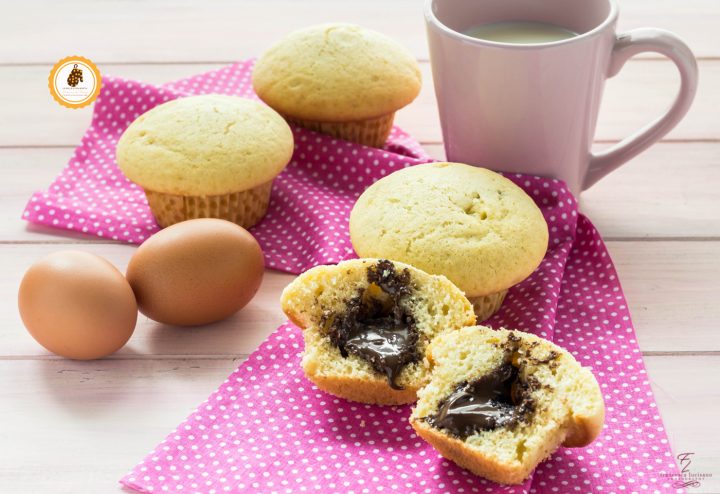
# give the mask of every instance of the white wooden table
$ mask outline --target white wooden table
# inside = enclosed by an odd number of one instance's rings
[[[206,327],[187,329],[167,327],[141,317],[131,342],[114,356],[101,361],[73,362],[48,354],[24,331],[16,307],[17,288],[24,272],[34,260],[60,249],[82,249],[106,257],[123,270],[134,247],[25,224],[19,217],[31,192],[44,188],[66,163],[90,121],[92,109],[69,110],[52,101],[47,88],[48,71],[59,58],[75,54],[92,58],[104,73],[161,83],[260,54],[270,43],[294,28],[337,19],[354,22],[389,34],[408,46],[422,63],[425,88],[417,101],[398,114],[398,123],[419,139],[433,156],[442,157],[443,151],[429,68],[420,1],[347,0],[210,2],[48,1],[5,2],[0,9],[0,333],[0,493],[118,492],[117,480],[214,389],[283,319],[278,302],[279,293],[292,276],[267,271],[260,293],[246,309],[227,321]],[[661,413],[675,453],[695,452],[690,470],[715,475],[691,492],[720,492],[720,124],[720,3],[716,0],[621,0],[621,29],[650,25],[671,29],[686,38],[700,60],[700,87],[694,106],[684,121],[665,139],[583,195],[580,206],[603,233],[620,274]],[[619,140],[663,110],[675,93],[678,80],[671,63],[648,56],[631,61],[617,78],[609,82],[597,132],[598,147]]]

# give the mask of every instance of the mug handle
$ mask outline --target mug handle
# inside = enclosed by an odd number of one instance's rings
[[[654,52],[664,55],[674,62],[678,69],[681,78],[680,89],[674,103],[666,113],[615,145],[597,154],[591,154],[589,167],[582,188],[584,190],[595,184],[598,180],[624,163],[639,154],[661,138],[677,125],[687,112],[695,96],[698,80],[698,70],[697,63],[691,50],[683,41],[671,32],[654,28],[641,28],[618,34],[611,56],[608,73],[608,78],[615,76],[630,58],[642,52]]]

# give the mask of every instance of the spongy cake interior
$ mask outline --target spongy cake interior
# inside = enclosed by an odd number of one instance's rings
[[[487,466],[487,471],[476,472],[492,478],[493,472],[503,472],[504,478],[494,480],[509,483],[522,481],[538,463],[564,442],[573,445],[584,442],[585,436],[596,434],[597,422],[602,423],[604,406],[598,385],[590,371],[580,366],[568,352],[531,334],[479,327],[470,327],[442,335],[433,342],[428,353],[433,369],[431,382],[418,393],[418,402],[410,421],[433,434],[445,434],[450,440],[458,441],[446,431],[434,429],[425,419],[436,414],[442,402],[463,382],[470,382],[490,373],[504,363],[510,363],[518,368],[520,380],[534,379],[540,384],[529,391],[534,407],[530,416],[511,427],[501,427],[491,430],[480,430],[464,439],[465,455],[477,455],[476,459]],[[517,342],[509,344],[508,339],[511,334],[519,336]],[[508,352],[508,347],[513,347],[514,351]]]
[[[308,377],[319,376],[365,381],[384,382],[386,378],[374,370],[369,363],[355,355],[342,356],[339,349],[330,340],[328,332],[334,316],[346,310],[348,301],[369,288],[371,284],[368,280],[367,269],[377,264],[378,259],[360,259],[341,263],[335,266],[321,266],[304,273],[282,293],[282,308],[292,321],[304,329],[305,349],[302,364]],[[394,262],[396,270],[409,270],[411,291],[409,296],[402,298],[400,303],[413,317],[419,334],[418,345],[419,356],[424,356],[427,345],[440,332],[454,329],[475,323],[472,307],[460,290],[444,277],[429,275],[405,264]],[[415,390],[427,381],[428,361],[423,357],[418,362],[407,365],[398,376],[397,385]]]

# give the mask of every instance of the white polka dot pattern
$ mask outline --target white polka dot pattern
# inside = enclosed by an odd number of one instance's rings
[[[282,325],[223,385],[121,481],[139,492],[238,493],[250,492],[437,493],[503,493],[676,492],[662,474],[677,473],[644,367],[620,284],[603,242],[589,220],[578,214],[575,200],[559,181],[514,175],[509,177],[526,190],[540,206],[550,227],[550,248],[542,264],[528,280],[511,289],[500,312],[488,322],[494,327],[505,326],[539,334],[569,349],[582,364],[594,369],[606,400],[606,425],[599,438],[587,448],[558,450],[523,486],[503,487],[478,478],[446,461],[414,434],[408,422],[410,407],[379,407],[350,403],[322,393],[304,378],[298,362],[302,346],[300,330],[289,324]],[[33,195],[23,216],[30,221],[139,244],[158,229],[141,190],[126,180],[115,165],[114,146],[129,122],[158,103],[189,94],[218,93],[254,97],[249,80],[253,60],[159,87],[107,77],[89,129],[68,165],[47,191]],[[318,264],[335,262],[354,256],[347,231],[348,214],[357,196],[375,180],[403,167],[430,160],[410,136],[395,128],[385,149],[372,149],[340,141],[302,129],[295,129],[296,148],[292,163],[276,180],[267,217],[252,230],[264,249],[268,266],[296,273]]]

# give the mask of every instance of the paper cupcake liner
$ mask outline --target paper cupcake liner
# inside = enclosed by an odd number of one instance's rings
[[[235,223],[245,228],[250,228],[259,222],[266,213],[269,204],[272,185],[272,180],[250,189],[228,194],[205,196],[192,196],[178,195],[144,190],[151,210],[158,224],[163,228],[182,221],[198,218],[215,218],[224,219]]]
[[[349,141],[372,147],[379,148],[383,147],[392,129],[395,112],[377,118],[368,120],[344,122],[327,122],[298,119],[285,115],[283,115],[289,123],[293,124],[318,132]]]
[[[502,291],[478,297],[468,297],[468,300],[472,303],[476,316],[478,324],[479,323],[489,318],[497,312],[501,306],[508,291],[507,289]]]

